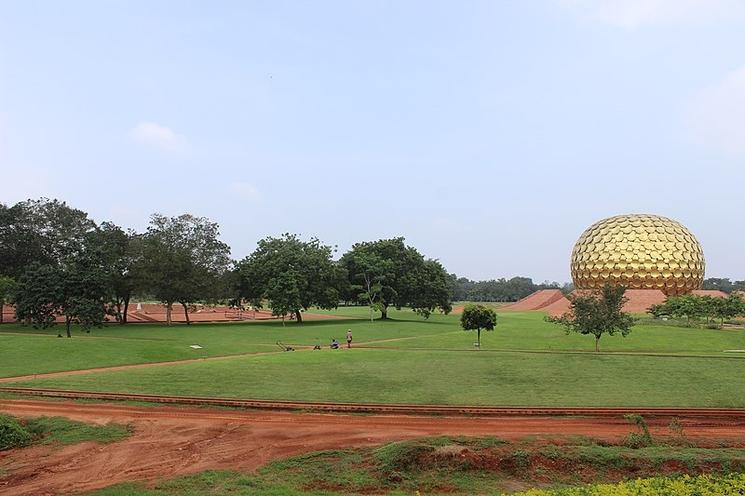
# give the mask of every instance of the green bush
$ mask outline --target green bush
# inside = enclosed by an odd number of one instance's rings
[[[19,420],[9,416],[0,415],[0,451],[25,446],[31,443],[32,439],[32,435]]]
[[[745,474],[735,474],[725,475],[703,475],[694,477],[686,475],[679,477],[663,477],[644,479],[613,484],[602,484],[555,490],[539,490],[535,489],[515,494],[514,496],[674,496],[725,496],[745,494]]]

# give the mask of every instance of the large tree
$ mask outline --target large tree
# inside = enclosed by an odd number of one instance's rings
[[[101,269],[99,260],[82,254],[78,259],[65,265],[41,264],[33,263],[24,273],[18,282],[15,299],[17,319],[29,321],[34,327],[45,328],[55,325],[57,316],[64,316],[67,338],[71,337],[71,324],[77,324],[87,331],[103,324],[105,316],[105,300],[107,292],[106,273]]]
[[[228,245],[219,240],[219,226],[207,219],[186,214],[176,217],[168,217],[158,214],[151,216],[151,221],[147,231],[141,241],[142,258],[139,266],[142,273],[146,275],[146,283],[148,290],[166,306],[167,320],[169,326],[172,322],[172,308],[174,303],[180,303],[183,307],[187,323],[190,323],[188,311],[190,305],[200,301],[212,301],[224,295],[220,294],[223,279],[231,264]]]
[[[98,228],[89,235],[88,242],[91,250],[96,252],[102,261],[102,267],[106,275],[108,291],[109,309],[110,313],[114,315],[120,324],[126,324],[130,299],[135,291],[145,289],[145,275],[142,271],[142,238],[133,231],[125,231],[111,222],[103,222]]]
[[[239,288],[240,298],[250,301],[252,305],[259,308],[263,305],[263,301],[267,300],[274,313],[278,315],[294,314],[298,322],[302,322],[302,311],[314,306],[327,309],[337,307],[340,297],[340,287],[345,278],[345,273],[332,261],[333,247],[324,244],[316,238],[312,238],[308,241],[303,241],[296,235],[287,233],[278,238],[268,237],[259,241],[257,249],[237,265],[240,276]]]
[[[18,279],[33,262],[45,265],[58,265],[75,258],[83,251],[88,236],[95,228],[95,224],[84,212],[70,207],[64,202],[42,198],[38,200],[29,200],[18,203],[10,207],[3,206],[0,210],[0,274]]]
[[[624,297],[625,286],[606,284],[601,290],[587,294],[568,296],[571,302],[569,311],[562,316],[546,318],[549,321],[564,326],[567,333],[574,332],[585,335],[593,335],[595,339],[595,351],[599,352],[599,342],[603,334],[613,335],[620,332],[624,337],[630,333],[635,321],[633,317],[622,311],[623,305],[628,300]]]
[[[452,285],[450,277],[439,262],[425,259],[415,248],[406,245],[403,237],[369,242],[357,243],[340,259],[340,265],[346,269],[351,287],[357,290],[359,301],[367,304],[381,312],[381,318],[387,319],[389,307],[401,308],[407,306],[426,317],[433,311],[438,308],[447,313],[452,309],[451,305]]]

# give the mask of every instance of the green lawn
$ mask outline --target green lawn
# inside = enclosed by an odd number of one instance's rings
[[[474,352],[359,350],[308,351],[251,357],[241,357],[217,362],[200,362],[162,367],[44,379],[19,383],[24,386],[34,386],[104,391],[278,399],[443,404],[546,405],[745,406],[745,361],[738,359],[557,354],[529,354],[509,352]]]
[[[130,364],[178,360],[277,350],[276,341],[292,344],[311,346],[318,342],[326,345],[333,337],[343,340],[347,328],[352,327],[356,341],[382,340],[439,333],[453,328],[452,318],[436,316],[426,322],[409,312],[403,313],[410,321],[369,322],[351,319],[307,322],[301,325],[289,322],[285,327],[279,322],[262,322],[180,325],[169,327],[163,325],[133,324],[125,326],[109,325],[102,329],[95,329],[89,334],[76,329],[73,338],[56,338],[59,327],[43,330],[8,324],[0,326],[0,377]],[[200,345],[203,349],[193,350],[189,345]]]
[[[565,334],[560,327],[544,322],[542,313],[500,313],[497,331],[482,334],[482,351],[473,351],[474,334],[459,330],[457,316],[436,315],[426,321],[407,311],[392,311],[393,321],[351,320],[368,315],[365,308],[343,308],[337,312],[351,319],[298,324],[261,323],[179,326],[134,325],[108,328],[68,339],[15,326],[3,326],[0,335],[0,374],[7,376],[54,370],[66,370],[126,363],[137,363],[272,350],[277,339],[302,346],[322,342],[325,349],[234,357],[226,360],[31,380],[18,385],[108,391],[279,399],[444,404],[658,406],[745,406],[745,355],[721,353],[727,349],[745,349],[745,331],[695,329],[646,324],[635,327],[629,337],[604,337],[601,341],[602,354],[565,352],[593,350],[593,338]],[[357,343],[368,342],[365,349],[332,351],[326,346],[331,337],[343,338],[344,331],[351,326]],[[203,350],[190,350],[188,344],[201,344]],[[647,356],[642,353],[666,354],[670,356]]]

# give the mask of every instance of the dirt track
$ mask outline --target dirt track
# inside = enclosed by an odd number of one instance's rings
[[[0,411],[21,416],[63,416],[76,420],[94,423],[118,422],[132,424],[136,434],[124,441],[108,445],[85,443],[59,448],[40,446],[0,454],[0,473],[7,472],[0,480],[0,495],[54,495],[95,489],[127,480],[152,480],[212,469],[253,470],[269,461],[305,452],[341,447],[357,447],[422,436],[447,435],[492,435],[507,439],[517,439],[530,435],[583,435],[617,441],[631,431],[628,422],[621,418],[551,417],[459,417],[369,416],[216,410],[196,408],[152,407],[27,400],[0,400]],[[684,419],[686,434],[693,438],[742,440],[745,436],[745,419]],[[649,419],[653,431],[665,431],[669,418]]]

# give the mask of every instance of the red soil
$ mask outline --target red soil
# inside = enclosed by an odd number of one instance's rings
[[[105,445],[89,442],[63,447],[41,446],[3,452],[0,458],[0,494],[19,496],[46,496],[92,490],[128,480],[153,480],[214,469],[254,470],[272,460],[311,451],[336,448],[369,446],[397,440],[439,435],[492,436],[513,440],[535,435],[584,435],[617,443],[633,429],[624,418],[560,417],[488,417],[351,416],[345,415],[216,410],[199,408],[141,407],[110,404],[85,404],[69,402],[19,400],[0,400],[0,411],[20,416],[62,416],[89,423],[125,423],[134,426],[133,436],[121,442]],[[745,435],[745,419],[683,419],[686,435],[693,439],[724,439],[740,442]],[[670,418],[649,418],[648,422],[653,433],[665,433]]]
[[[554,317],[560,316],[566,314],[570,309],[570,301],[566,297],[553,303],[540,310],[547,312],[549,316]]]
[[[705,290],[694,290],[690,293],[699,296],[708,296],[713,297],[726,298],[729,296],[726,292],[719,290]]]
[[[530,311],[543,309],[548,306],[565,298],[562,292],[557,289],[545,289],[543,290],[539,290],[523,298],[512,304],[504,306],[499,310],[516,311]]]
[[[276,320],[279,318],[272,315],[270,311],[264,310],[248,310],[240,311],[223,306],[197,305],[189,308],[189,318],[191,322],[220,322],[266,320]],[[131,303],[128,309],[127,318],[130,323],[166,322],[166,306],[159,304],[153,304],[141,303],[139,311],[136,303]],[[186,323],[186,318],[182,305],[174,305],[172,312],[172,322],[179,323]],[[303,319],[308,320],[317,320],[345,318],[333,315],[303,312]],[[16,322],[14,306],[5,305],[3,312],[3,322],[12,323]],[[59,324],[64,323],[64,317],[57,317],[56,322]],[[107,321],[114,322],[114,317],[107,317]]]
[[[652,305],[664,303],[666,296],[661,290],[634,289],[630,289],[625,291],[625,296],[628,300],[622,309],[629,313],[646,313]],[[569,311],[570,303],[568,299],[564,298],[563,300],[559,300],[548,306],[540,310],[545,311],[552,316],[559,316]],[[582,290],[576,290],[571,294],[576,295],[586,294],[590,291]]]

